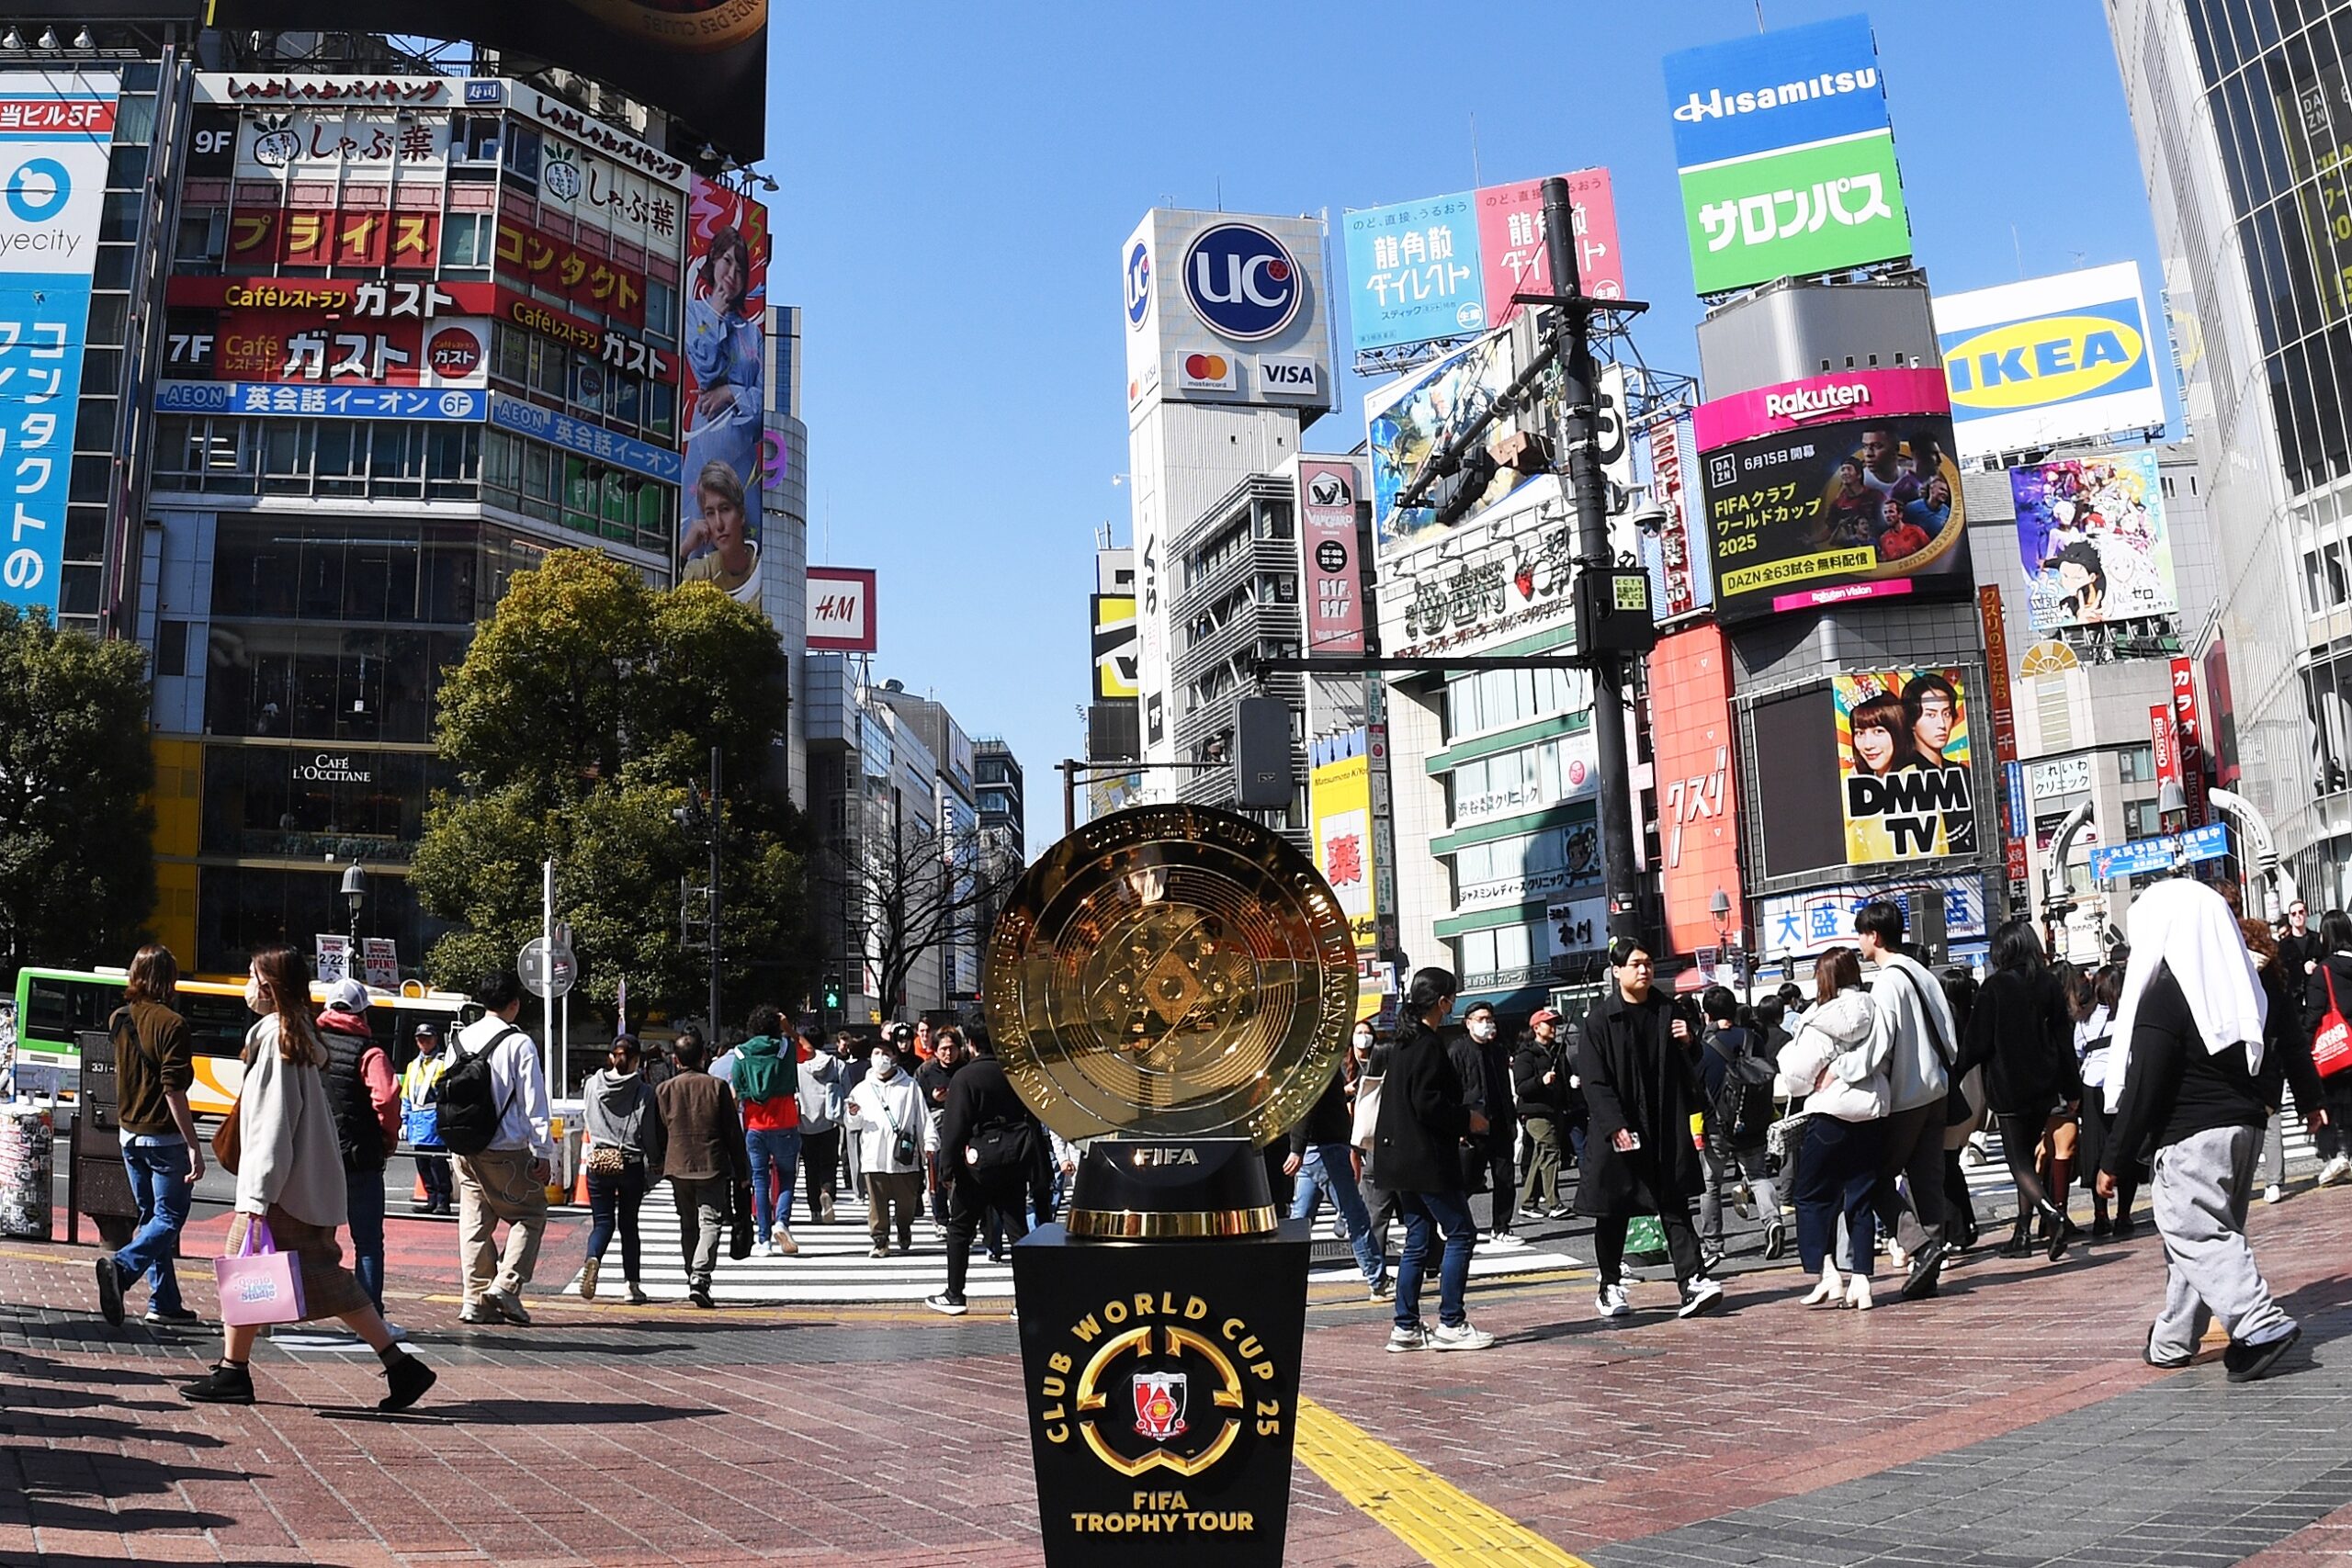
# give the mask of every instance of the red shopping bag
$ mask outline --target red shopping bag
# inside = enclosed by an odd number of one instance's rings
[[[215,1266],[221,1319],[228,1325],[256,1325],[302,1321],[305,1315],[300,1276],[296,1256],[277,1250],[266,1220],[257,1216],[253,1218],[239,1254],[216,1258]]]
[[[2324,961],[2319,969],[2327,991],[2329,1005],[2316,1029],[2312,1044],[2313,1065],[2320,1076],[2331,1076],[2352,1065],[2352,1023],[2348,1023],[2337,1003],[2328,965]]]

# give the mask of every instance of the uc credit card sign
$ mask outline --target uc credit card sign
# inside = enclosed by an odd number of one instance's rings
[[[1781,277],[1833,271],[1907,255],[1911,239],[1874,41],[1866,16],[1852,16],[1676,52],[1663,63],[1696,289],[1712,294]]]
[[[1996,455],[2091,437],[2160,429],[2166,423],[2154,366],[2157,350],[2147,319],[2138,265],[2128,262],[1937,298],[1934,304],[1936,328],[1949,388],[1957,438],[1964,458]]]
[[[0,604],[57,611],[72,447],[100,214],[119,86],[119,77],[104,73],[0,73],[0,488],[7,508],[5,537],[0,537]]]

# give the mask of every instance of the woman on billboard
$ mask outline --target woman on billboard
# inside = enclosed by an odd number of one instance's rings
[[[1905,700],[1892,692],[1882,692],[1853,708],[1849,719],[1854,773],[1881,778],[1901,770],[1918,767],[1923,761],[1912,739],[1913,728],[1906,716]]]
[[[733,478],[739,525],[746,549],[758,526],[743,503],[745,481],[757,472],[763,402],[763,337],[754,299],[752,248],[740,229],[729,223],[714,230],[699,264],[689,268],[684,349],[695,392],[688,407],[687,465],[707,476],[714,465],[723,465]],[[687,525],[681,556],[689,562],[716,545],[711,519],[707,513]]]

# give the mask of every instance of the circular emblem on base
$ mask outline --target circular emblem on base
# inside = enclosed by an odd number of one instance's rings
[[[1303,1116],[1329,1082],[1354,1020],[1358,987],[1351,922],[1312,863],[1277,834],[1251,820],[1205,807],[1155,805],[1102,817],[1065,838],[1024,873],[991,937],[984,988],[998,1054],[1017,1091],[1046,1123],[1070,1139],[1119,1131],[1164,1137],[1246,1136],[1262,1145]]]

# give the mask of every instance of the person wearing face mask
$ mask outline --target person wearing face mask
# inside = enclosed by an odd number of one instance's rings
[[[1456,1065],[1460,1057],[1438,1034],[1454,1002],[1459,985],[1451,972],[1432,967],[1415,972],[1405,1000],[1410,1022],[1392,1047],[1377,1121],[1375,1167],[1384,1186],[1393,1193],[1407,1231],[1396,1281],[1393,1326],[1387,1348],[1390,1351],[1485,1349],[1494,1337],[1469,1324],[1464,1299],[1476,1232],[1463,1179],[1462,1143],[1487,1127]],[[1432,1329],[1419,1316],[1419,1299],[1425,1269],[1442,1235],[1439,1324]]]
[[[1512,1231],[1518,1187],[1515,1169],[1519,1121],[1514,1095],[1511,1050],[1502,1035],[1498,1016],[1491,1004],[1479,1001],[1466,1010],[1464,1022],[1468,1042],[1476,1047],[1483,1100],[1480,1107],[1489,1124],[1485,1135],[1465,1144],[1465,1158],[1476,1166],[1476,1178],[1488,1190],[1490,1207],[1485,1239],[1490,1247],[1509,1250],[1527,1244]]]
[[[1343,1232],[1355,1255],[1372,1300],[1386,1300],[1394,1293],[1382,1254],[1374,1244],[1371,1224],[1358,1183],[1357,1156],[1350,1143],[1352,1120],[1351,1103],[1356,1082],[1356,1058],[1352,1050],[1314,1106],[1290,1131],[1283,1171],[1295,1179],[1290,1218],[1314,1222],[1321,1199],[1328,1194],[1341,1221]],[[1360,1027],[1357,1034],[1369,1049],[1370,1031]]]
[[[1378,1041],[1371,1021],[1359,1021],[1351,1036],[1352,1080],[1351,1089],[1351,1144],[1358,1157],[1358,1186],[1370,1223],[1372,1247],[1376,1256],[1386,1257],[1390,1228],[1396,1216],[1394,1196],[1380,1186],[1375,1167],[1376,1131],[1389,1047]]]
[[[910,1253],[913,1221],[922,1197],[925,1169],[938,1147],[938,1131],[913,1076],[903,1069],[899,1054],[887,1043],[876,1043],[869,1055],[867,1075],[850,1090],[844,1108],[844,1124],[856,1138],[866,1187],[872,1258],[888,1257],[889,1235],[895,1222],[899,1254]]]
[[[416,1054],[404,1069],[401,1080],[404,1135],[414,1149],[415,1167],[426,1195],[412,1204],[412,1213],[453,1215],[454,1187],[450,1157],[437,1133],[438,1083],[449,1066],[439,1024],[427,1021],[415,1025]]]

